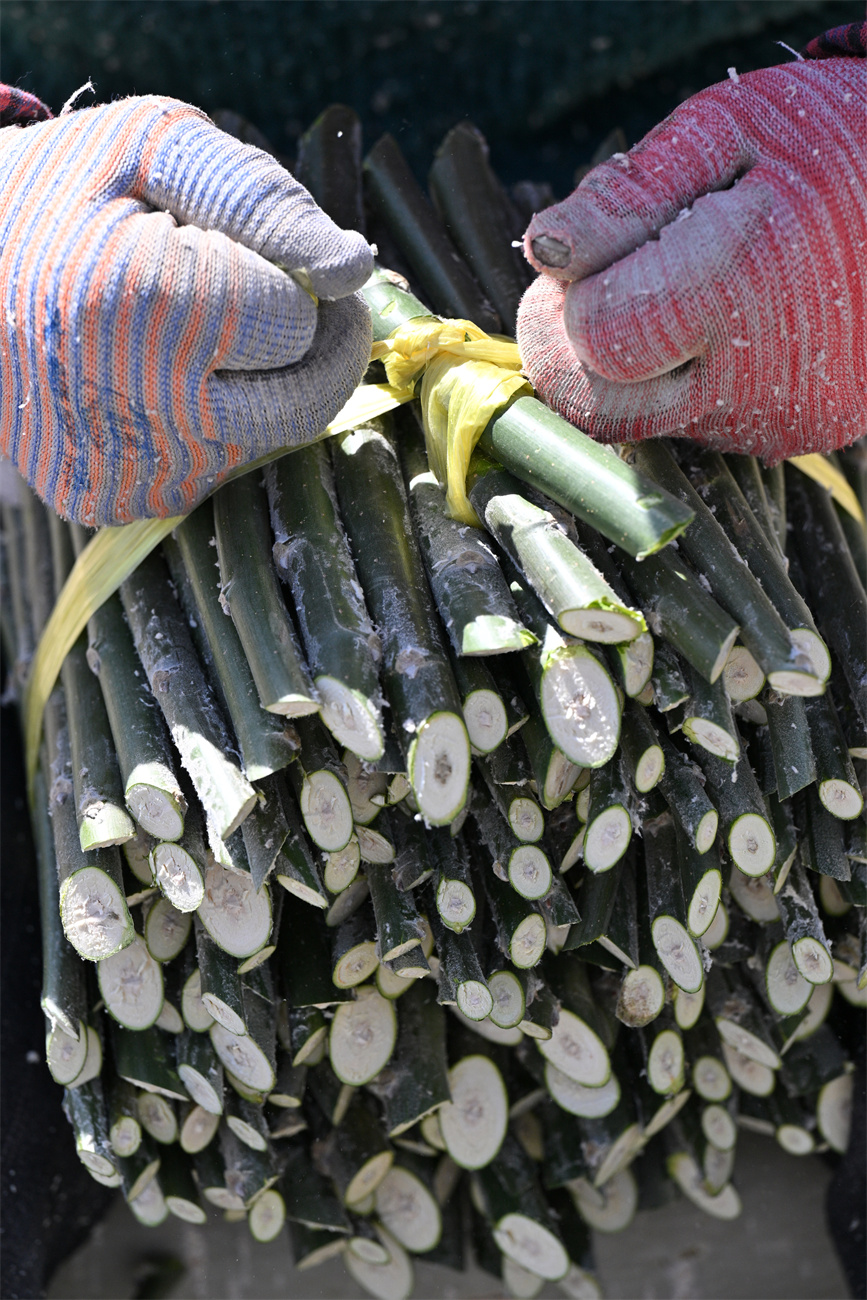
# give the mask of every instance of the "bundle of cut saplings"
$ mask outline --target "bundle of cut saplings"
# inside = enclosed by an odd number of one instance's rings
[[[488,421],[471,461],[458,519],[426,454],[418,400],[226,483],[154,550],[91,617],[46,705],[32,804],[40,877],[47,1066],[60,1084],[78,1155],[96,1180],[119,1188],[138,1220],[204,1222],[214,1206],[265,1242],[286,1231],[299,1269],[339,1255],[356,1281],[382,1300],[411,1295],[414,1254],[460,1270],[470,1255],[514,1296],[533,1296],[549,1279],[571,1297],[597,1297],[590,1234],[626,1229],[637,1209],[679,1194],[721,1220],[738,1216],[737,1134],[758,1131],[794,1155],[846,1149],[853,1065],[867,991],[867,848],[863,805],[867,710],[865,540],[856,502],[866,477],[863,447],[826,459],[835,496],[794,464],[774,466],[664,440],[620,450],[599,446],[543,406],[517,376],[518,390]],[[378,341],[439,316],[508,335],[529,272],[512,245],[541,189],[503,190],[473,127],[452,130],[432,164],[429,200],[388,136],[363,159],[357,119],[339,106],[326,112],[301,141],[297,171],[327,212],[377,241],[381,265],[365,291]],[[4,643],[20,686],[51,608],[90,537],[27,496],[4,512]]]

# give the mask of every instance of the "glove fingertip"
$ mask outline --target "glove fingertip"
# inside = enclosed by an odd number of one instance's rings
[[[373,271],[374,261],[373,250],[363,235],[356,231],[342,231],[335,227],[336,238],[324,240],[321,250],[314,263],[306,268],[314,293],[326,300],[334,300],[346,297],[356,292],[366,283]]]

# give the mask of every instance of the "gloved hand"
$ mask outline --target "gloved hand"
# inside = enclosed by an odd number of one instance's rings
[[[867,60],[834,57],[820,63],[800,62],[738,76],[693,96],[633,149],[593,169],[568,199],[534,216],[525,238],[526,256],[543,274],[525,294],[518,317],[517,337],[527,374],[544,401],[601,441],[631,441],[665,434],[690,437],[721,450],[755,453],[768,461],[844,445],[867,433]]]
[[[220,132],[200,110],[170,99],[143,96],[0,133],[0,445],[39,494],[62,515],[94,526],[187,512],[230,470],[277,448],[298,445],[319,436],[350,395],[368,364],[371,339],[369,312],[355,293],[372,271],[372,252],[360,233],[340,231],[296,181],[269,156]],[[300,273],[320,300],[318,308],[310,294],[274,263]]]

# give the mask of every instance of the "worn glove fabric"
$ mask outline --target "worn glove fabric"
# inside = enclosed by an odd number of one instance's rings
[[[228,472],[272,450],[306,443],[320,435],[357,385],[369,360],[371,333],[368,311],[356,293],[372,270],[372,252],[360,233],[340,231],[298,183],[269,156],[220,132],[201,111],[177,101],[144,96],[0,132],[0,445],[39,494],[62,515],[94,526],[187,512]],[[315,299],[274,263],[298,273],[321,301]]]
[[[787,456],[837,448],[867,433],[867,60],[829,57],[736,76],[689,99],[632,150],[594,169],[567,200],[536,215],[525,236],[525,254],[542,275],[526,293],[519,311],[517,336],[526,371],[540,395],[564,416],[602,441],[631,441],[665,434],[690,437],[722,450],[756,453],[771,464]]]

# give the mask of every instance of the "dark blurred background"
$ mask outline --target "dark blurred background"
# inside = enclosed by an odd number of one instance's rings
[[[726,77],[729,65],[743,72],[792,58],[776,41],[797,49],[826,27],[863,18],[863,4],[852,0],[349,0],[4,0],[0,9],[0,79],[38,93],[56,113],[74,90],[92,77],[98,102],[137,93],[166,93],[208,110],[235,109],[263,131],[278,152],[291,160],[298,134],[332,101],[347,103],[361,115],[368,147],[386,130],[395,135],[421,180],[442,137],[461,118],[470,118],[489,139],[494,167],[508,184],[521,179],[548,180],[559,198],[570,190],[575,169],[588,161],[610,129],[620,125],[631,145],[691,93]]]

